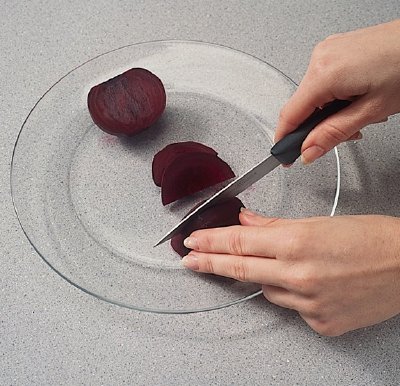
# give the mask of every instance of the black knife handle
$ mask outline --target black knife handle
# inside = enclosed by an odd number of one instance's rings
[[[321,109],[317,109],[295,130],[276,143],[271,150],[271,154],[283,164],[291,164],[300,156],[302,143],[310,132],[321,122],[328,117],[338,112],[351,104],[351,101],[343,100],[335,100],[328,105]]]

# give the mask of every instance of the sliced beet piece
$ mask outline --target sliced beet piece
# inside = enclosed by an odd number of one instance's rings
[[[217,152],[211,148],[203,144],[196,142],[190,141],[185,142],[181,142],[175,143],[170,144],[165,147],[154,156],[152,164],[152,174],[154,182],[157,186],[161,186],[162,178],[165,170],[174,159],[180,154],[184,153],[188,153],[199,152],[212,154],[216,156]]]
[[[236,177],[229,165],[221,159],[213,154],[205,153],[184,153],[179,155],[166,167],[162,179],[161,186],[162,204],[166,205],[179,199],[197,192],[231,178]]]
[[[186,234],[181,233],[176,235],[172,237],[171,242],[171,246],[175,252],[179,254],[182,257],[186,256],[190,251],[190,249],[186,248],[184,244],[183,243],[186,237],[188,237],[191,233],[192,232]]]
[[[131,136],[151,126],[161,115],[165,109],[166,101],[166,96],[164,87],[160,79],[148,70],[141,68],[133,68],[115,77],[93,87],[88,94],[88,109],[95,124],[104,131],[110,134],[120,136]]]
[[[188,254],[191,251],[183,245],[184,239],[190,235],[194,231],[200,229],[223,227],[240,224],[239,217],[240,209],[244,206],[240,199],[235,197],[221,202],[212,207],[198,213],[191,220],[185,227],[182,232],[174,236],[171,240],[171,247],[182,257]],[[189,213],[193,211],[198,205],[195,206]]]

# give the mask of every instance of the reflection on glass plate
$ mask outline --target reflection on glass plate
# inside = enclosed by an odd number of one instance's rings
[[[90,294],[109,302],[133,309],[164,313],[185,313],[216,309],[251,298],[259,292],[259,286],[209,275],[200,275],[182,269],[179,257],[172,250],[168,242],[154,249],[153,244],[183,217],[185,213],[199,201],[212,193],[212,189],[168,206],[162,207],[159,188],[154,185],[151,175],[151,163],[154,155],[168,143],[192,140],[212,146],[239,176],[268,154],[272,144],[273,131],[280,108],[294,91],[295,84],[275,68],[251,56],[225,47],[198,42],[166,41],[129,45],[100,55],[75,68],[53,85],[35,105],[22,127],[13,154],[11,180],[13,200],[20,224],[32,245],[49,266],[70,283]],[[144,67],[156,74],[164,83],[167,94],[167,107],[162,117],[153,127],[130,139],[118,139],[99,130],[93,123],[87,110],[86,97],[91,87],[132,67]],[[330,214],[337,190],[338,164],[334,154],[330,154],[314,166],[304,168],[298,163],[288,170],[279,168],[239,196],[247,207],[267,215],[293,217]]]

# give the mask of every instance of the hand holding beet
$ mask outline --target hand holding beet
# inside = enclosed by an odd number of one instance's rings
[[[305,321],[320,334],[332,336],[380,322],[400,313],[400,219],[386,216],[354,216],[320,217],[290,220],[264,217],[246,210],[240,213],[241,226],[206,230],[198,230],[192,233],[185,243],[188,248],[193,249],[183,260],[186,267],[200,272],[217,274],[247,282],[260,283],[263,287],[264,296],[270,301],[280,306],[297,310]]]

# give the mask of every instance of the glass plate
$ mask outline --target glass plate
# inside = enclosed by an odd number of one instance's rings
[[[208,275],[198,274],[182,269],[179,256],[173,252],[168,242],[158,247],[152,247],[195,204],[212,193],[214,188],[165,207],[161,203],[160,191],[151,180],[151,165],[154,154],[169,143],[189,140],[201,142],[215,149],[221,158],[230,164],[236,175],[240,175],[268,154],[272,144],[273,132],[280,109],[295,89],[295,83],[272,66],[252,56],[223,46],[190,41],[159,41],[126,46],[101,54],[70,71],[52,86],[37,102],[24,122],[15,145],[11,173],[11,186],[14,205],[21,227],[34,248],[49,266],[71,284],[96,297],[121,306],[139,310],[163,313],[184,313],[211,310],[243,301],[258,294],[261,286]],[[93,123],[87,109],[86,97],[91,87],[133,67],[144,67],[159,76],[165,85],[167,96],[167,107],[161,118],[153,127],[130,139],[120,139],[100,131]],[[246,206],[267,215],[294,217],[330,214],[337,191],[338,161],[332,152],[313,166],[303,168],[299,162],[289,169],[279,168],[239,196]]]

